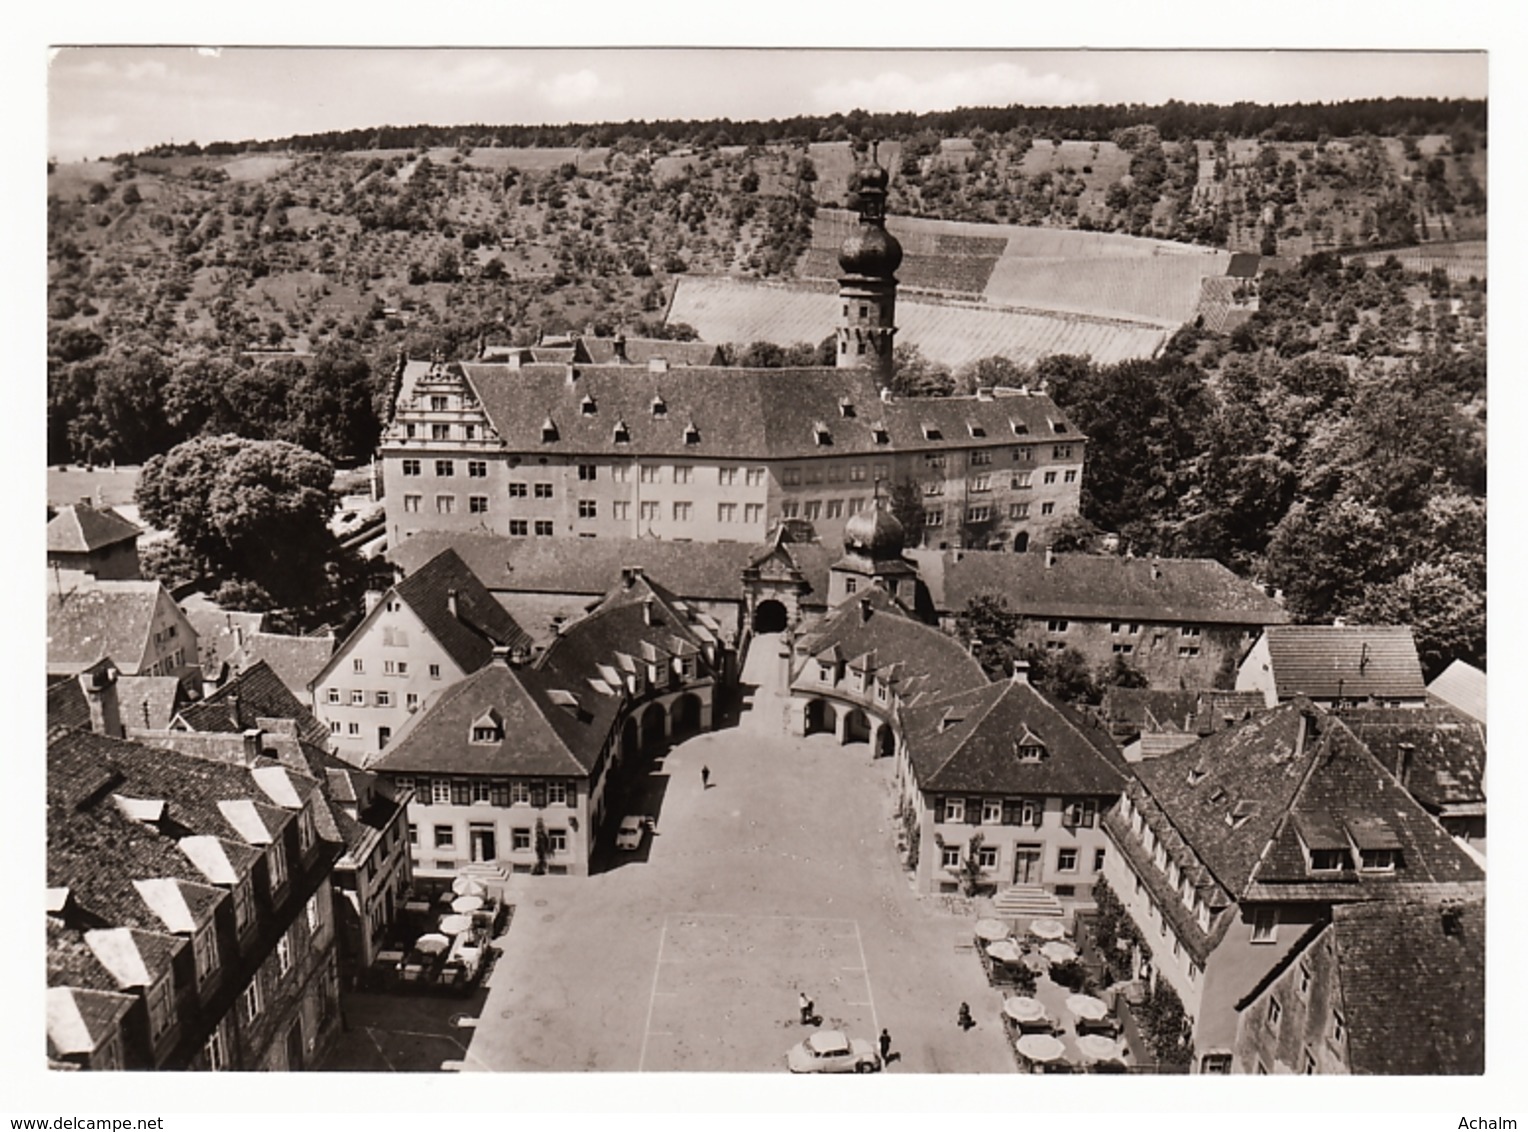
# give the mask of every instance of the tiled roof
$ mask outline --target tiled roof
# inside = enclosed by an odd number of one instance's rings
[[[179,678],[172,676],[122,676],[117,683],[120,717],[124,727],[158,730],[166,729],[184,701],[183,687]]]
[[[1485,672],[1461,660],[1454,660],[1428,687],[1429,698],[1448,704],[1484,725],[1487,720],[1487,682]]]
[[[123,671],[136,673],[148,649],[155,610],[164,589],[159,582],[99,582],[90,587],[63,594],[48,594],[48,665],[51,672],[83,669],[108,654],[122,666]]]
[[[389,550],[388,558],[409,573],[445,549],[453,549],[491,592],[603,595],[627,567],[641,567],[649,577],[659,579],[675,595],[692,600],[743,602],[746,597],[742,575],[750,565],[774,550],[775,544],[682,542],[648,539],[513,539],[498,535],[420,531]],[[819,544],[783,542],[782,547],[806,581],[817,600],[825,603],[830,565],[838,551]]]
[[[913,618],[896,600],[876,586],[866,593],[849,598],[803,630],[796,644],[797,653],[807,656],[793,671],[793,686],[814,657],[836,646],[846,656],[854,658],[873,651],[904,668],[896,690],[904,709],[926,701],[987,685],[988,679],[980,664],[951,636]],[[861,602],[869,601],[872,615],[864,620]],[[799,690],[808,694],[813,686],[804,682]]]
[[[88,701],[77,674],[49,680],[47,687],[46,721],[49,728],[62,727],[90,729],[92,725]],[[108,663],[109,657],[97,663],[103,666]]]
[[[332,634],[321,636],[297,636],[260,632],[245,634],[243,646],[232,654],[228,661],[235,671],[242,671],[263,660],[295,696],[305,699],[310,684],[322,670],[334,652],[335,639]]]
[[[110,508],[98,510],[89,504],[81,503],[64,506],[47,525],[47,548],[49,552],[86,553],[121,542],[136,539],[142,532],[140,528]]]
[[[1473,861],[1381,766],[1340,718],[1318,711],[1309,701],[1296,700],[1135,768],[1140,781],[1175,830],[1230,895],[1243,896],[1255,883],[1265,895],[1283,884],[1304,885],[1317,881],[1332,899],[1371,899],[1405,883],[1474,882],[1483,875]],[[1318,820],[1328,814],[1350,829],[1357,823],[1380,821],[1401,847],[1403,866],[1392,874],[1347,873],[1312,878],[1293,816]]]
[[[530,638],[498,603],[455,551],[447,548],[395,585],[393,593],[410,608],[463,672],[472,672],[488,662],[494,645],[529,646]],[[452,590],[456,595],[457,613],[453,615],[449,606]]]
[[[1342,1006],[1347,1029],[1348,1062],[1353,1073],[1410,1075],[1481,1074],[1485,1071],[1485,906],[1483,900],[1440,905],[1432,902],[1355,904],[1335,907],[1331,932],[1339,973]]]
[[[1426,690],[1411,628],[1403,626],[1335,626],[1279,625],[1266,629],[1271,669],[1279,699],[1302,694],[1316,699],[1400,698],[1423,699]]]
[[[967,422],[984,425],[990,445],[1015,437],[1015,422],[1022,424],[1026,436],[1079,441],[1086,439],[1047,396],[1031,395],[979,400],[974,397],[882,401],[869,371],[825,368],[769,369],[681,366],[660,373],[633,366],[529,366],[517,368],[460,362],[460,367],[501,439],[511,451],[533,451],[552,455],[595,454],[740,459],[792,459],[971,447]],[[822,446],[814,425],[828,421],[832,445]],[[937,425],[943,439],[928,440],[923,424]],[[844,397],[858,409],[854,418],[841,416]],[[616,424],[625,424],[630,442],[617,443]],[[882,425],[890,443],[878,445],[873,428]],[[549,419],[556,433],[548,440],[542,431]],[[584,412],[585,398],[592,400],[594,412]],[[663,405],[663,414],[654,414],[654,400]]]
[[[624,338],[625,363],[632,365],[646,365],[653,360],[660,360],[675,366],[715,366],[721,363],[721,350],[717,344],[697,341],[684,342],[662,339]],[[598,365],[619,364],[616,354],[616,340],[612,338],[582,337],[576,344],[577,360]]]
[[[1153,721],[1159,725],[1171,721],[1181,726],[1186,724],[1196,709],[1200,693],[1194,691],[1110,687],[1105,692],[1098,712],[1109,725],[1112,733],[1121,738],[1138,736]]]
[[[594,767],[622,701],[619,695],[599,695],[585,681],[580,687],[554,673],[493,662],[443,691],[407,722],[388,748],[368,769],[392,774],[449,773],[480,775],[515,775],[584,776]],[[472,743],[472,725],[491,711],[497,713],[504,738],[501,742]],[[578,714],[554,702],[549,694],[554,690],[568,691],[578,700]]]
[[[74,987],[49,987],[46,1004],[49,1057],[60,1057],[90,1053],[118,1032],[122,1019],[137,1001],[135,996],[109,991],[100,991]]]
[[[1105,618],[1156,622],[1249,625],[1281,625],[1289,619],[1282,607],[1255,585],[1211,559],[1144,559],[1109,555],[1057,554],[1048,568],[1045,554],[1014,554],[992,551],[913,549],[906,553],[919,569],[937,609],[947,612],[962,611],[975,595],[994,592],[1004,595],[1013,609],[1029,617]]]
[[[1484,725],[1449,708],[1374,708],[1343,711],[1342,718],[1381,763],[1393,772],[1414,797],[1432,811],[1450,805],[1484,802],[1485,794],[1486,735]]]
[[[257,662],[201,701],[183,708],[177,716],[176,726],[189,731],[210,732],[241,732],[263,726],[261,720],[292,720],[296,722],[299,735],[307,741],[322,746],[327,745],[329,732],[306,705],[293,694],[264,660]]]
[[[1059,711],[1049,696],[1026,683],[1003,681],[921,703],[903,713],[909,755],[921,790],[964,790],[982,793],[1041,794],[1054,796],[1118,794],[1125,780],[1104,752],[1112,744],[1101,728],[1079,723]],[[1037,740],[1046,753],[1038,760],[1020,760],[1016,748],[1021,737],[1028,743]]]
[[[224,610],[212,604],[205,599],[194,596],[187,599],[182,609],[197,634],[202,659],[211,660],[214,667],[228,661],[238,647],[238,634],[248,635],[260,630],[265,613]]]

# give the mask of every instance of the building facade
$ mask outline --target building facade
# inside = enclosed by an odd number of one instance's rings
[[[884,170],[873,169],[861,189],[862,224],[846,241],[840,257],[842,312],[834,367],[779,369],[671,365],[656,355],[643,366],[613,358],[601,364],[539,362],[517,353],[506,361],[405,366],[393,420],[381,442],[388,534],[394,545],[416,531],[482,531],[517,538],[623,537],[760,542],[782,520],[808,522],[824,541],[839,542],[847,518],[871,506],[876,483],[912,483],[925,501],[926,542],[934,546],[986,546],[1019,551],[1048,543],[1056,525],[1077,515],[1086,439],[1047,396],[1025,390],[982,390],[973,396],[908,400],[890,394],[898,244],[884,229]]]
[[[51,676],[78,673],[108,654],[123,674],[131,676],[187,675],[200,663],[196,630],[161,582],[133,581],[93,581],[88,588],[48,596],[48,671]]]

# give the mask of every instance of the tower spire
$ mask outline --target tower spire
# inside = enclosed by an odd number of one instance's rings
[[[836,336],[836,365],[840,368],[871,368],[878,388],[889,387],[894,373],[895,298],[897,282],[895,274],[903,255],[899,242],[885,230],[885,208],[889,176],[874,158],[870,167],[857,176],[858,184],[851,193],[851,206],[859,212],[859,222],[842,243],[839,254],[842,313]]]

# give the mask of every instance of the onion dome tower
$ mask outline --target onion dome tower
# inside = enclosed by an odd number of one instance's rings
[[[878,587],[911,606],[914,599],[917,581],[917,569],[903,556],[906,538],[904,526],[891,512],[880,492],[878,481],[871,507],[850,517],[843,528],[844,555],[830,567],[828,603],[833,607],[849,597],[864,596],[869,587]]]
[[[836,367],[872,369],[878,388],[888,388],[894,373],[893,346],[895,322],[896,271],[904,257],[900,243],[885,228],[885,207],[889,175],[872,157],[872,166],[860,176],[857,191],[851,192],[851,206],[859,212],[859,223],[841,245],[838,260],[843,275],[839,278],[842,315],[836,335]]]

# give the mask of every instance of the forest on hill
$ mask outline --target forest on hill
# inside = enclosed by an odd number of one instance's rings
[[[841,206],[873,148],[891,171],[891,212],[934,219],[1104,231],[1271,256],[1257,276],[1223,280],[1234,319],[1199,315],[1156,357],[1103,366],[1088,358],[985,359],[952,373],[903,344],[898,387],[905,395],[938,395],[983,384],[1044,381],[1091,439],[1082,492],[1086,520],[1141,552],[1208,555],[1283,590],[1297,617],[1402,620],[1417,626],[1427,662],[1484,659],[1486,134],[1483,103],[1387,100],[1322,107],[1131,107],[957,112],[954,117],[853,115],[779,123],[623,124],[547,133],[408,130],[141,154],[49,170],[48,461],[142,462],[190,439],[228,434],[295,444],[341,466],[365,461],[376,445],[396,355],[466,357],[488,344],[571,331],[685,337],[666,317],[675,279],[693,272],[792,282],[810,257],[818,209]],[[813,358],[827,326],[805,343],[729,343],[739,365]]]

